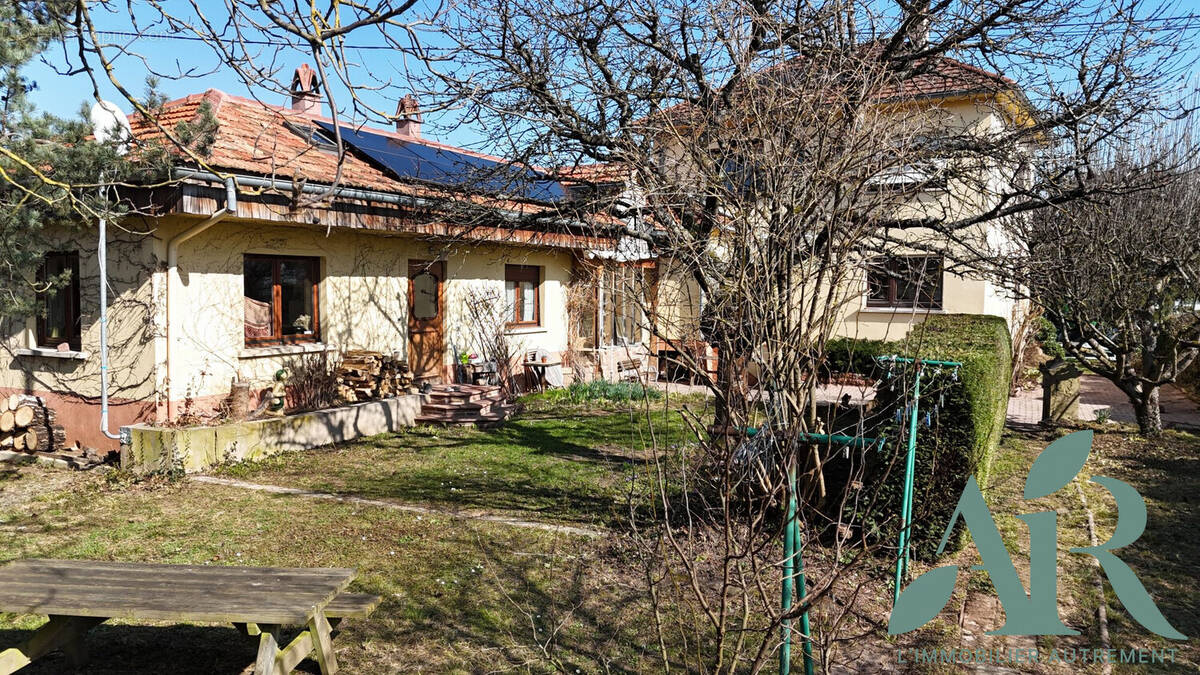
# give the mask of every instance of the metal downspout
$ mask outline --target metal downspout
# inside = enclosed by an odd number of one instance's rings
[[[178,233],[167,242],[166,304],[165,321],[166,355],[164,368],[167,410],[167,418],[171,419],[174,415],[173,407],[174,401],[173,353],[172,345],[175,339],[172,301],[174,294],[173,290],[180,282],[178,270],[178,251],[181,244],[208,229],[237,211],[237,181],[232,177],[226,177],[224,181],[226,193],[225,206],[203,221]]]

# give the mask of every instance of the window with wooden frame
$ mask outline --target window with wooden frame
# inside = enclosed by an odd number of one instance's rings
[[[635,263],[606,265],[601,272],[598,293],[598,321],[601,346],[628,346],[643,343],[643,329],[647,324],[644,310],[650,306],[653,294],[653,285],[647,275],[648,267]]]
[[[942,309],[943,273],[941,256],[931,255],[888,256],[873,260],[869,266],[867,306],[910,309]]]
[[[319,259],[314,257],[246,255],[244,259],[244,333],[246,346],[259,346],[319,341]]]
[[[541,320],[540,299],[541,268],[533,265],[505,265],[505,296],[509,305],[507,309],[509,326],[538,326]]]
[[[38,294],[37,341],[38,346],[59,349],[65,344],[68,349],[77,350],[81,349],[81,327],[79,295],[79,260],[78,251],[47,253],[38,271],[37,278],[39,286],[46,289]]]

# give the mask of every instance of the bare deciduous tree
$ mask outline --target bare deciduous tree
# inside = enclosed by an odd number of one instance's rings
[[[464,0],[448,17],[444,31],[460,45],[454,61],[436,72],[449,97],[466,103],[504,152],[577,176],[580,164],[607,163],[622,169],[629,186],[622,200],[580,198],[564,207],[586,213],[595,205],[622,219],[622,235],[644,242],[647,254],[675,271],[702,301],[695,331],[720,354],[718,376],[709,385],[718,402],[715,424],[693,418],[697,446],[689,451],[655,453],[660,527],[639,530],[665,661],[682,652],[690,667],[715,671],[760,670],[778,647],[778,627],[833,595],[845,607],[839,588],[879,547],[853,525],[860,508],[822,508],[852,497],[824,480],[829,449],[808,443],[805,433],[819,431],[813,394],[829,337],[861,292],[865,264],[879,251],[945,251],[954,265],[991,253],[998,225],[1043,208],[1144,187],[1146,176],[1130,171],[1121,182],[1083,180],[1114,143],[1137,131],[1134,121],[1180,110],[1165,93],[1169,78],[1187,65],[1177,48],[1179,33],[1157,33],[1146,18],[1162,15],[1138,0],[1124,0],[1102,10],[1074,0],[989,0],[985,2],[663,2],[527,0]],[[771,583],[778,578],[779,506],[787,495],[782,470],[751,487],[739,458],[745,428],[768,428],[775,467],[797,467],[807,487],[806,536],[825,536],[834,546],[793,609],[781,613]],[[648,326],[704,382],[707,366],[660,321]],[[851,631],[835,620],[819,642],[826,657]],[[946,100],[968,100],[977,114],[952,114]]]
[[[1027,253],[1013,269],[1059,331],[1067,353],[1090,370],[1111,380],[1132,402],[1140,432],[1153,435],[1163,430],[1158,396],[1162,386],[1173,382],[1197,357],[1200,346],[1200,186],[1200,177],[1188,165],[1192,160],[1174,155],[1191,147],[1190,137],[1169,131],[1167,137],[1149,141],[1116,158],[1110,166],[1098,167],[1090,182],[1128,183],[1131,174],[1152,185],[1146,189],[1038,211],[1031,219],[1013,222],[1016,235],[1027,247]],[[1154,166],[1163,156],[1173,160]]]

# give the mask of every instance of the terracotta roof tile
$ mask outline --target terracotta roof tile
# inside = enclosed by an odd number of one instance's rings
[[[940,98],[971,95],[995,95],[1008,92],[1016,94],[1020,100],[1025,101],[1019,87],[1013,80],[948,57],[932,57],[916,68],[916,73],[902,79],[896,79],[872,93],[872,100],[882,103],[929,98]],[[804,59],[797,58],[768,67],[757,73],[756,77],[785,75],[790,71],[805,67]],[[691,106],[685,102],[664,109],[655,115],[686,116]],[[863,46],[867,51],[879,49],[877,44]]]
[[[436,195],[445,194],[445,190],[425,184],[401,181],[348,150],[339,170],[336,150],[315,144],[308,135],[317,128],[315,121],[334,123],[332,119],[227,94],[212,88],[202,94],[194,94],[165,104],[155,123],[136,114],[129,117],[135,138],[143,142],[164,138],[163,128],[173,132],[178,123],[199,120],[201,103],[208,101],[218,128],[206,160],[211,167],[284,179],[327,184],[337,180],[340,185],[405,194]],[[500,158],[424,139],[416,139],[390,131],[371,128],[370,132],[408,141],[503,162]],[[351,126],[342,120],[338,121],[342,126]]]

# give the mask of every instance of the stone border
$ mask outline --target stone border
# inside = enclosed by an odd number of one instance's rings
[[[122,428],[120,467],[139,473],[165,471],[199,472],[221,463],[260,459],[280,452],[310,449],[347,442],[412,426],[421,409],[422,397],[417,394],[358,403],[342,407],[217,426],[173,428],[141,424]]]

